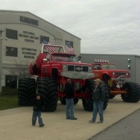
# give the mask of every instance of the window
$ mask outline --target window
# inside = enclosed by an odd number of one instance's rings
[[[109,65],[105,64],[107,65],[103,64],[102,67],[104,69],[116,69],[116,66],[114,65]]]
[[[40,36],[40,44],[42,44],[42,42],[45,42],[43,41],[48,42],[49,42],[49,37],[44,36]],[[47,43],[45,43],[45,44],[46,44]]]
[[[73,55],[63,55],[59,54],[61,55],[57,54],[53,54],[52,57],[53,62],[54,61],[58,61],[69,62],[78,62],[77,58]]]
[[[95,64],[93,68],[95,70],[100,70],[101,68],[100,64]]]
[[[17,48],[13,47],[6,47],[6,56],[10,56],[17,57]]]
[[[5,82],[5,86],[11,88],[17,88],[17,76],[10,75],[6,75],[5,80],[6,78]]]
[[[6,29],[6,37],[10,39],[16,39],[17,41],[17,31],[16,30]]]
[[[73,47],[73,42],[69,41],[65,41],[65,45],[69,47]]]

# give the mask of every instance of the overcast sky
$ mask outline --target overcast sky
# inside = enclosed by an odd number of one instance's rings
[[[136,54],[140,55],[140,0],[0,0],[0,9],[5,10],[15,10],[28,11],[36,15],[69,32],[81,38],[81,53],[100,53],[131,54]]]

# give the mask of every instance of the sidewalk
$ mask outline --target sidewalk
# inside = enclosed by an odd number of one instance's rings
[[[42,128],[38,127],[38,122],[36,126],[31,126],[32,108],[30,107],[23,107],[12,109],[1,111],[0,112],[0,140],[85,140],[90,138],[94,135],[98,133],[123,118],[136,110],[140,108],[140,102],[138,103],[124,103],[119,96],[111,100],[110,101],[108,106],[106,110],[105,111],[104,116],[105,120],[103,124],[92,124],[88,123],[92,116],[92,112],[88,112],[83,109],[81,100],[75,107],[75,116],[79,119],[77,120],[66,120],[65,117],[65,106],[61,105],[58,101],[58,106],[56,112],[50,113],[42,113],[42,116],[45,126],[46,127]]]

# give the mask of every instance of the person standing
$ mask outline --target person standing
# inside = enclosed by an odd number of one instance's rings
[[[99,113],[100,120],[96,123],[103,123],[104,119],[103,114],[103,106],[105,99],[105,94],[106,92],[104,88],[103,84],[102,84],[100,79],[93,80],[95,81],[95,89],[93,93],[93,115],[92,120],[91,120],[88,122],[94,123],[96,120],[97,114]]]
[[[44,103],[43,102],[41,99],[40,95],[38,94],[36,94],[36,99],[34,101],[33,111],[32,120],[32,125],[35,126],[37,118],[38,116],[38,119],[39,127],[43,127],[44,126],[41,116],[41,111]]]
[[[74,97],[74,88],[72,84],[70,79],[67,79],[67,82],[65,86],[66,101],[66,119],[75,120],[76,120],[78,119],[74,117],[74,99],[73,101]]]

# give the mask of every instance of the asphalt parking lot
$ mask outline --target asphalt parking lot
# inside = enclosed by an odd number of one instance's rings
[[[140,101],[139,103],[124,103],[119,96],[111,100],[110,101],[108,107],[104,112],[105,120],[103,124],[96,124],[98,123],[92,124],[88,123],[92,116],[92,112],[88,112],[83,110],[82,104],[81,100],[75,107],[75,116],[79,119],[77,120],[66,120],[65,117],[65,106],[61,105],[58,101],[58,106],[56,112],[50,113],[42,113],[42,116],[45,126],[46,127],[42,128],[38,127],[38,122],[36,126],[32,126],[31,123],[32,111],[32,107],[21,107],[13,109],[6,110],[0,111],[0,122],[1,120],[0,129],[0,140],[39,140],[37,139],[46,140],[86,140],[92,137],[100,132],[104,130],[113,124],[117,122],[126,116],[130,114],[139,109],[140,105]]]
[[[130,115],[118,122],[111,127],[110,127],[104,131],[95,136],[94,136],[90,139],[88,140],[140,140],[140,122],[139,124],[140,116],[140,109],[136,111]]]

